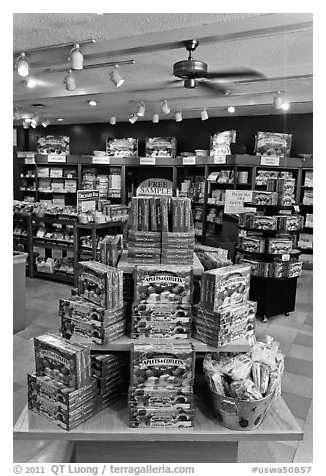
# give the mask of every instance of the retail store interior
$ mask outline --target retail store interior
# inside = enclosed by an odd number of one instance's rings
[[[313,459],[313,94],[312,13],[13,13],[13,395],[13,458],[16,463],[112,462],[221,463],[312,463]]]

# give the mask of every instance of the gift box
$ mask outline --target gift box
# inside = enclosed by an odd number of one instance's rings
[[[171,428],[190,428],[194,426],[194,410],[178,409],[166,409],[145,407],[143,408],[130,408],[129,425],[132,428],[160,427]]]
[[[119,157],[138,157],[138,138],[132,138],[110,139],[106,138],[106,155],[110,156]]]
[[[194,397],[192,392],[186,392],[181,389],[167,390],[160,390],[149,388],[136,388],[130,387],[128,394],[129,407],[133,409],[149,407],[152,408],[164,408],[173,410],[178,409],[184,409],[189,410],[193,408]]]
[[[78,322],[95,323],[100,323],[104,326],[111,324],[123,319],[125,306],[114,311],[106,309],[84,300],[77,295],[60,299],[59,304],[59,314],[61,318],[73,319]]]
[[[292,215],[290,216],[278,216],[278,222],[279,228],[280,230],[289,231],[295,231],[300,230],[301,226],[301,216],[297,215]]]
[[[256,155],[263,156],[274,156],[289,157],[290,155],[292,140],[292,134],[279,133],[271,132],[263,132],[259,131],[256,133],[255,144],[255,151]]]
[[[250,280],[251,270],[250,266],[239,264],[237,265],[229,266],[222,268],[214,269],[206,271],[202,274],[201,281],[201,305],[211,310],[218,311],[231,305],[240,304],[248,299],[249,293]]]
[[[247,236],[243,237],[239,237],[239,244],[240,248],[244,251],[256,253],[264,253],[265,249],[265,239],[263,238],[256,238],[252,236]]]
[[[145,156],[148,157],[171,157],[171,158],[176,156],[176,137],[153,137],[151,138],[146,138],[145,149]]]
[[[264,191],[260,191],[254,190],[252,193],[252,203],[256,205],[277,205],[278,194],[275,192]]]
[[[80,336],[85,339],[85,342],[92,342],[101,345],[112,342],[124,336],[125,334],[126,320],[124,319],[104,327],[100,322],[93,322],[93,323],[81,321],[63,317],[61,320],[61,328],[62,336],[67,339],[70,339],[72,335]]]
[[[269,238],[267,241],[267,253],[274,254],[289,254],[292,249],[292,241],[288,239],[274,238]]]

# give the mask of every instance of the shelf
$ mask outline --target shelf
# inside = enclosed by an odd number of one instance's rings
[[[53,244],[49,241],[42,241],[39,239],[35,239],[34,237],[33,242],[33,247],[40,247],[50,249],[55,249],[64,251],[68,250],[69,251],[73,251],[73,248],[74,244],[70,242],[65,243],[53,240]]]
[[[76,222],[76,228],[85,229],[102,229],[119,226],[123,226],[126,222],[126,220],[121,221],[121,220],[117,221],[113,221],[102,223],[86,223]]]
[[[53,194],[77,194],[77,190],[73,192],[71,191],[67,191],[63,190],[59,191],[47,190],[42,190],[38,189],[39,194],[40,193]]]
[[[73,218],[66,218],[66,216],[62,218],[59,216],[52,216],[46,215],[43,217],[36,217],[38,216],[33,217],[33,222],[41,223],[39,222],[41,222],[53,224],[54,223],[64,224],[73,225],[77,222],[77,217]]]
[[[255,208],[259,210],[265,209],[270,210],[292,210],[295,208],[293,207],[301,204],[295,204],[287,206],[279,205],[260,205],[254,204],[250,202],[244,202],[244,206],[247,207]]]
[[[294,249],[289,252],[291,253],[277,253],[273,254],[269,253],[262,253],[247,251],[239,247],[237,247],[237,251],[244,254],[248,254],[262,258],[277,258],[285,254],[289,254],[292,256],[296,256],[300,254],[301,254],[301,250],[297,249]]]
[[[25,241],[27,241],[27,237],[26,235],[18,234],[13,233],[13,238],[19,239]]]
[[[46,273],[40,272],[35,269],[34,272],[34,277],[37,277],[50,280],[53,281],[66,283],[72,285],[74,281],[74,277],[75,276],[62,273]]]
[[[31,189],[21,188],[20,186],[19,190],[21,191],[28,192],[36,192],[36,189]]]
[[[180,428],[144,428],[134,429],[128,427],[128,411],[126,400],[122,399],[115,404],[99,413],[69,432],[60,428],[53,423],[29,410],[27,404],[14,426],[14,439],[37,439],[76,441],[80,440],[91,441],[146,441],[150,442],[157,441],[208,441],[212,442],[241,441],[271,441],[294,441],[303,439],[303,431],[280,396],[269,410],[263,423],[256,429],[249,431],[237,431],[226,428],[217,421],[210,406],[204,405],[195,395],[195,428],[188,429]]]
[[[207,207],[217,207],[219,208],[224,207],[225,203],[226,202],[222,202],[218,203],[207,203]]]
[[[270,234],[276,234],[280,233],[281,234],[289,234],[289,235],[293,234],[297,234],[303,231],[301,229],[292,231],[282,230],[276,229],[278,230],[272,230],[256,229],[245,227],[238,225],[238,228],[242,230],[253,232],[267,233]]]
[[[307,204],[299,203],[299,206],[302,207],[313,207],[313,204]]]
[[[301,248],[297,246],[297,247],[301,252],[303,254],[313,254],[313,248]]]

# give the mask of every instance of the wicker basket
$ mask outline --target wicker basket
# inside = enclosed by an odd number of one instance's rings
[[[214,410],[217,419],[222,425],[233,430],[247,431],[257,428],[263,421],[269,409],[275,400],[275,391],[262,399],[253,401],[244,401],[230,397],[219,395],[212,387],[210,383],[209,384]]]

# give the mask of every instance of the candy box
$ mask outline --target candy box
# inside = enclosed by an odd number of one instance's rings
[[[289,253],[292,249],[292,241],[288,239],[273,238],[269,238],[267,242],[267,253],[274,254],[285,254]]]
[[[106,325],[115,323],[123,318],[125,305],[121,308],[114,311],[110,311],[104,308],[91,303],[77,296],[73,296],[71,297],[59,299],[59,314],[61,318],[69,318],[77,321],[92,322],[94,321]]]
[[[191,317],[192,313],[192,309],[191,305],[183,304],[174,304],[167,303],[163,304],[137,304],[133,305],[132,311],[132,315],[136,321],[143,321],[145,320],[150,321],[168,321],[172,323],[178,323],[187,322]]]
[[[255,276],[257,276],[258,275],[259,261],[251,260],[244,258],[243,259],[242,254],[238,261],[238,264],[243,264],[250,265],[251,269],[251,274]]]
[[[144,245],[134,247],[132,243],[128,243],[128,259],[135,260],[133,259],[154,260],[159,260],[161,255],[161,251],[160,247],[157,248]]]
[[[286,195],[293,194],[295,190],[295,179],[293,178],[278,178],[276,184],[276,192]]]
[[[280,230],[291,231],[295,231],[300,230],[301,226],[301,221],[302,217],[298,215],[293,215],[289,216],[279,216],[278,218],[279,228]]]
[[[289,157],[291,148],[292,140],[292,134],[279,133],[271,132],[263,132],[259,131],[256,133],[255,144],[255,153],[260,156],[276,156]]]
[[[48,334],[42,336],[34,337],[35,366],[37,376],[47,376],[62,383],[68,387],[75,389],[82,387],[91,383],[90,360],[90,351],[88,347],[78,344],[72,344],[67,340],[59,336]]]
[[[153,247],[160,247],[161,243],[161,234],[160,232],[152,231],[140,231],[130,230],[128,234],[128,243],[133,243],[133,246],[135,246],[135,243],[143,244],[145,248],[146,246]]]
[[[302,261],[297,261],[291,261],[287,263],[286,272],[286,277],[291,278],[300,276],[302,272]]]
[[[188,343],[169,343],[164,344],[160,343],[154,344],[134,344],[131,357],[131,369],[130,386],[140,388],[163,389],[169,390],[180,388],[186,391],[192,391],[194,376],[194,360],[195,356],[192,344]]]
[[[193,232],[180,232],[176,233],[170,232],[162,232],[162,249],[177,249],[181,248],[193,249],[195,240]]]
[[[145,157],[175,157],[176,153],[176,137],[153,137],[151,138],[146,138],[145,149]]]
[[[205,271],[202,275],[201,282],[201,302],[202,306],[215,311],[218,311],[228,306],[241,303],[247,300],[249,295],[249,291],[251,270],[250,266],[239,264]]]
[[[138,338],[155,338],[160,339],[164,338],[171,339],[185,339],[189,338],[191,330],[190,322],[187,323],[173,324],[167,321],[158,322],[156,321],[150,322],[146,322],[134,323],[132,324],[131,338],[137,339]]]
[[[255,189],[252,193],[252,203],[258,205],[276,205],[277,203],[277,193],[275,192],[259,191],[255,191]]]
[[[249,236],[244,237],[240,237],[239,240],[240,248],[244,251],[256,253],[263,253],[265,250],[265,239],[261,238],[255,238],[251,236]]]
[[[83,405],[83,403],[97,395],[97,386],[96,382],[93,378],[89,384],[76,390],[66,386],[63,383],[46,376],[38,376],[35,374],[29,374],[28,372],[27,377],[29,399],[32,399],[36,396],[40,396],[57,404],[65,410],[74,409]]]
[[[281,262],[275,261],[272,263],[270,263],[269,268],[269,277],[274,278],[280,278],[284,276],[285,270],[285,262]]]
[[[61,330],[62,334],[66,339],[70,339],[73,334],[86,338],[86,340],[101,345],[112,342],[120,338],[125,335],[126,320],[121,320],[113,324],[106,327],[100,326],[95,324],[76,321],[72,319],[66,318],[62,318],[61,323]]]
[[[191,267],[170,265],[166,266],[162,265],[153,267],[149,266],[136,266],[134,276],[134,283],[135,287],[134,298],[135,303],[156,305],[154,304],[168,304],[166,303],[176,304],[181,303],[186,304],[190,304],[192,300],[193,282],[193,273]]]
[[[181,409],[193,409],[193,392],[185,392],[181,389],[171,390],[157,390],[149,388],[136,388],[130,387],[128,394],[129,407],[134,409],[147,407],[156,408]]]
[[[143,407],[145,408],[130,408],[130,419],[129,426],[132,428],[160,427],[179,428],[190,428],[194,426],[194,411],[192,410],[181,409],[159,408]]]
[[[260,262],[259,265],[258,271],[258,275],[262,277],[268,277],[270,274],[270,267],[271,263],[267,262]]]
[[[86,261],[82,262],[79,262],[78,277],[78,290],[81,297],[97,305],[111,310],[121,308],[123,307],[123,273],[115,268],[111,267],[95,261]]]
[[[276,230],[277,228],[277,220],[275,216],[265,216],[255,215],[251,217],[251,228],[259,230]]]

